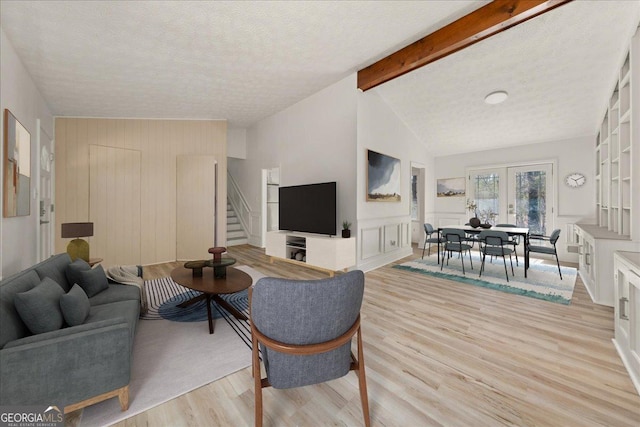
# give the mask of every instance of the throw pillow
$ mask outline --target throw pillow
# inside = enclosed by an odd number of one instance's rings
[[[89,313],[90,307],[90,302],[85,292],[78,284],[74,284],[70,291],[60,297],[60,306],[65,322],[70,326],[76,326],[84,323]]]
[[[81,272],[91,270],[91,266],[84,260],[79,258],[67,265],[65,272],[68,281],[71,286],[80,282],[81,278]]]
[[[52,279],[46,277],[35,287],[29,291],[15,294],[14,299],[14,305],[20,317],[30,331],[34,334],[42,333],[60,329],[63,325],[64,321],[59,303],[60,297],[65,294],[63,288]]]
[[[90,298],[102,291],[108,289],[108,280],[104,271],[101,265],[99,265],[94,268],[87,271],[80,271],[80,280],[78,283],[85,292],[88,297]]]

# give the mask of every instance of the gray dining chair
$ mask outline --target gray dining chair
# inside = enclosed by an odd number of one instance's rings
[[[513,236],[509,235],[509,243],[513,248],[513,252],[515,256],[516,260],[516,266],[520,265],[519,264],[518,256],[517,252],[517,248],[520,244],[520,236]],[[497,224],[496,223],[495,228],[517,228],[517,225],[513,224],[509,224],[503,223],[505,224]]]
[[[513,265],[511,255],[514,251],[505,245],[511,245],[508,234],[506,232],[497,230],[483,230],[478,236],[478,240],[480,243],[480,250],[482,257],[480,272],[479,276],[481,277],[484,270],[486,256],[489,255],[492,257],[502,257],[507,281],[509,281],[508,272],[506,262],[506,256],[509,256],[511,265],[512,275],[514,275]]]
[[[466,275],[464,264],[464,253],[468,252],[472,270],[473,266],[471,254],[471,250],[472,246],[467,243],[465,243],[467,238],[464,230],[449,228],[442,229],[442,237],[444,242],[443,257],[441,265],[441,271],[444,264],[444,254],[447,253],[447,266],[450,258],[453,252],[457,252],[462,262],[463,275]]]
[[[562,275],[558,257],[557,252],[556,244],[559,238],[561,230],[556,228],[549,236],[547,236],[536,234],[530,234],[528,249],[529,253],[537,253],[553,255],[555,256],[558,269],[561,280],[562,280]],[[548,245],[532,245],[531,242],[533,240],[537,240],[543,242],[548,242]]]
[[[317,280],[292,280],[268,277],[260,279],[250,290],[250,306],[252,341],[252,360],[255,394],[255,426],[262,426],[262,388],[271,386],[275,389],[286,389],[321,383],[339,378],[354,369],[358,375],[360,395],[365,425],[370,427],[370,422],[360,321],[360,312],[364,288],[364,275],[362,271],[356,270],[332,278]],[[351,343],[353,335],[357,335],[357,358],[351,351]],[[261,354],[267,378],[262,378],[258,348]],[[321,425],[322,420],[315,420]]]
[[[425,241],[423,246],[422,259],[424,258],[425,249],[428,242],[429,246],[427,255],[429,256],[432,243],[438,244],[443,242],[443,240],[440,236],[440,233],[436,230],[433,227],[430,223],[424,223],[424,230],[426,235],[425,237]],[[435,233],[436,233],[436,237],[430,237]]]

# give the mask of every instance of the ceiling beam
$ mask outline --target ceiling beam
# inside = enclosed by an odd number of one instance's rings
[[[482,7],[365,68],[358,71],[357,78],[358,88],[365,91],[437,60],[544,13],[569,2],[573,0],[495,0]]]

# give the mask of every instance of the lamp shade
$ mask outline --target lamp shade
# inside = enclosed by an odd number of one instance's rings
[[[74,223],[62,223],[61,236],[63,238],[71,238],[88,237],[93,236],[93,222],[78,222]]]

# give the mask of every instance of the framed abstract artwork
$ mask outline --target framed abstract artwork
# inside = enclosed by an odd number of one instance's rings
[[[401,202],[401,173],[400,160],[371,150],[367,150],[367,193],[366,200],[374,202]]]
[[[4,159],[3,194],[3,217],[27,216],[30,215],[30,186],[31,172],[30,168],[31,164],[31,143],[30,134],[22,124],[18,121],[8,109],[5,109],[4,122]]]
[[[453,178],[437,179],[437,197],[465,197],[465,177],[460,177],[458,178]]]

